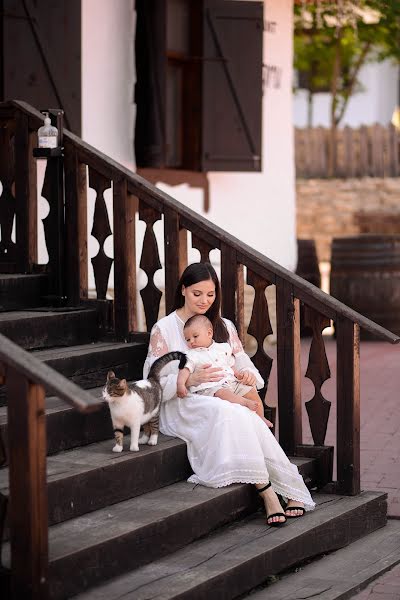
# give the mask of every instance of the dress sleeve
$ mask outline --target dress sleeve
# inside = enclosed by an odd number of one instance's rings
[[[256,383],[257,389],[261,389],[264,385],[264,381],[258,370],[244,350],[236,329],[233,323],[227,319],[224,319],[229,333],[229,340],[235,360],[235,370],[240,371],[251,371],[256,377],[257,382]]]
[[[148,352],[144,365],[143,373],[144,379],[148,376],[151,366],[157,358],[161,357],[169,351],[168,343],[158,324],[155,324],[151,331]],[[160,378],[160,383],[163,390],[163,402],[173,399],[177,396],[177,385],[178,367],[176,363],[169,363],[163,370],[163,374]]]

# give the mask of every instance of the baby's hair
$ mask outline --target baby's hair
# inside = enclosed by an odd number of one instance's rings
[[[198,315],[194,315],[188,319],[184,325],[184,330],[193,325],[197,323],[205,326],[206,327],[213,329],[212,323],[211,322],[209,318],[204,315],[196,314]]]

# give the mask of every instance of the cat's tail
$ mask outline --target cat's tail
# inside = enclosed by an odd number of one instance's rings
[[[186,354],[178,351],[173,351],[167,353],[156,360],[152,365],[149,372],[148,377],[149,379],[153,378],[159,380],[161,370],[170,362],[175,360],[179,360],[179,369],[184,369],[187,359]]]

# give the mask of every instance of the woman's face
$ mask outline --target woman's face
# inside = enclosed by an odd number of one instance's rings
[[[214,282],[211,279],[202,281],[187,287],[182,286],[182,293],[184,297],[186,312],[191,315],[200,314],[205,314],[213,303],[216,295]]]

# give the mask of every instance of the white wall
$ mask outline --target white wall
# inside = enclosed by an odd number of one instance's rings
[[[172,187],[159,184],[168,193],[261,252],[292,270],[296,262],[295,217],[295,189],[292,124],[292,22],[293,0],[264,0],[264,20],[267,25],[264,37],[265,85],[263,103],[263,171],[259,173],[209,173],[211,211],[203,215],[203,192],[185,185]],[[133,142],[134,120],[133,90],[135,78],[134,63],[134,43],[135,17],[133,0],[82,0],[82,136],[86,141],[134,170]],[[97,253],[97,243],[91,242],[90,257]]]
[[[357,127],[364,124],[368,125],[375,123],[386,125],[390,122],[398,100],[398,67],[388,60],[382,63],[371,63],[364,66],[360,72],[360,79],[363,89],[350,99],[340,126],[346,126]],[[314,95],[313,125],[329,127],[330,123],[330,94],[322,93]],[[306,90],[299,90],[294,97],[294,124],[298,127],[307,127],[307,94]]]

